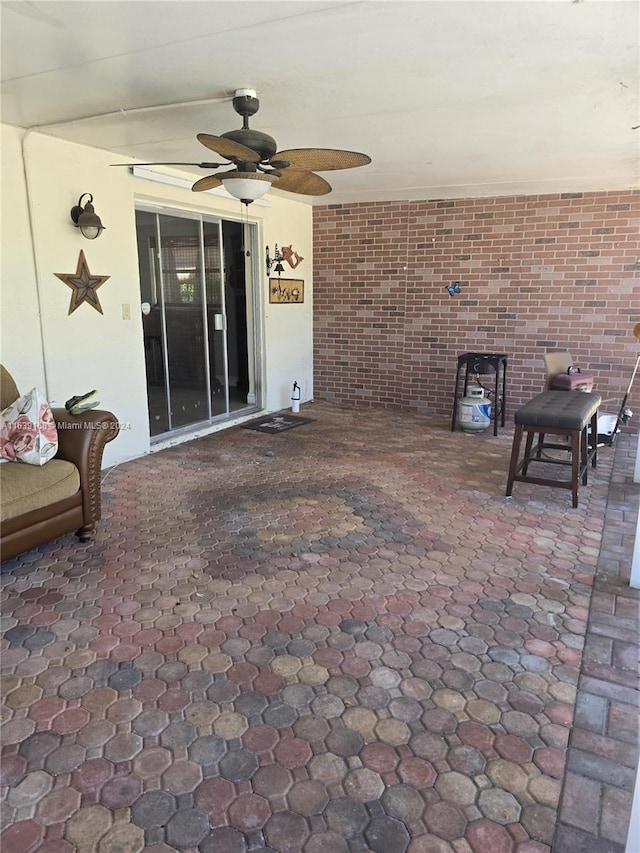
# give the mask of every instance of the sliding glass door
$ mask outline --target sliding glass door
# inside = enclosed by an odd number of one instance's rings
[[[249,365],[249,337],[253,341],[253,290],[244,247],[253,228],[236,222],[225,222],[174,212],[160,213],[139,208],[136,212],[136,220],[142,304],[148,303],[149,309],[142,312],[151,436],[156,438],[228,416],[232,412],[255,407],[256,396],[250,380],[255,376],[255,365]]]

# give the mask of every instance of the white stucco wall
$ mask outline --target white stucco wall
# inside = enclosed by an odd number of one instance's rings
[[[3,362],[17,376],[25,392],[34,387],[45,387],[44,363],[41,344],[36,274],[31,246],[28,204],[25,185],[21,151],[22,134],[3,131],[0,142],[1,190],[0,295],[0,344]]]
[[[265,244],[269,246],[272,255],[277,242],[279,248],[290,245],[305,259],[294,270],[284,264],[286,272],[281,274],[283,278],[304,279],[304,304],[269,304],[269,282],[262,261],[265,330],[265,357],[268,367],[266,379],[266,406],[271,411],[291,407],[291,393],[294,380],[301,386],[301,399],[302,403],[313,399],[312,307],[312,206],[289,201],[286,207],[278,200],[269,211],[265,211],[263,253]],[[292,204],[298,208],[294,215]]]
[[[213,213],[237,220],[247,213],[238,202],[133,177],[127,169],[109,168],[118,158],[113,154],[2,125],[2,253],[0,357],[23,392],[37,385],[53,403],[61,404],[72,395],[97,387],[102,407],[113,411],[125,426],[116,441],[106,447],[105,466],[147,453],[150,448],[135,227],[135,204],[138,199],[160,205]],[[288,406],[292,383],[297,379],[308,399],[312,398],[312,206],[269,194],[269,206],[248,208],[249,221],[258,224],[259,243],[260,297],[263,308],[262,326],[264,409],[269,412]],[[291,244],[306,260],[287,276],[305,279],[305,302],[301,305],[269,305],[264,246]],[[85,303],[69,316],[71,290],[54,274],[75,272],[80,251],[84,251],[91,274],[111,276],[98,292],[104,315]],[[72,223],[68,214],[83,192],[93,193],[95,208],[106,229],[96,241],[85,240]],[[123,319],[122,305],[130,305],[131,320]]]

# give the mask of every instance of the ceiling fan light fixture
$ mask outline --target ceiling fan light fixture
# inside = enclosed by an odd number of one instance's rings
[[[267,193],[276,177],[270,175],[253,172],[242,172],[234,171],[219,176],[227,192],[233,197],[238,199],[246,205],[261,198]]]

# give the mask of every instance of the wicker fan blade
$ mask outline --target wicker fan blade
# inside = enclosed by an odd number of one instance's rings
[[[193,166],[205,169],[215,169],[227,164],[208,162],[200,162],[202,163],[178,161],[180,162],[169,161],[160,161],[162,162],[130,163],[118,163],[110,164],[110,166],[123,167],[136,167],[162,165],[175,166]]]
[[[200,179],[193,184],[192,191],[197,192],[209,190],[222,185],[221,179],[214,175],[212,175]]]
[[[308,148],[304,149],[290,149],[277,152],[270,159],[274,164],[281,161],[289,162],[289,168],[293,170],[312,171],[339,170],[366,165],[371,162],[371,158],[367,155],[355,152],[333,149]]]
[[[228,159],[237,159],[247,163],[256,163],[260,162],[260,156],[249,148],[226,138],[211,135],[204,133],[200,133],[196,135],[199,142],[209,149]]]
[[[305,195],[323,195],[331,192],[331,186],[325,179],[309,171],[290,171],[288,168],[273,184],[274,188]]]

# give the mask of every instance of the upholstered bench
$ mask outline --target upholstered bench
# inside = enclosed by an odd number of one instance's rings
[[[566,393],[566,391],[550,390],[539,394],[516,411],[514,418],[515,427],[506,494],[511,497],[514,480],[572,490],[572,507],[578,507],[578,489],[580,480],[586,485],[589,462],[595,468],[597,460],[597,415],[602,395],[595,393]],[[528,472],[529,465],[536,462],[571,466],[571,478],[562,480],[530,476]],[[571,459],[561,459],[542,454],[545,449],[568,451]],[[554,443],[544,440],[547,435],[567,437],[567,443]],[[523,433],[527,434],[523,459],[519,460]],[[538,439],[534,446],[537,433]]]

